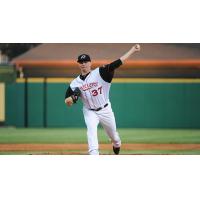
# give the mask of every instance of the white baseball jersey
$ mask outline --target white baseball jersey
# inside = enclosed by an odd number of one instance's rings
[[[118,133],[116,129],[116,124],[114,114],[112,110],[111,105],[109,99],[109,93],[112,80],[114,74],[114,70],[119,67],[123,62],[119,59],[109,64],[91,71],[91,72],[84,76],[81,75],[72,81],[65,94],[65,99],[72,95],[74,90],[78,87],[81,92],[80,98],[82,99],[83,105],[83,113],[87,129],[88,147],[88,151],[90,155],[98,155],[99,153],[98,149],[99,149],[97,133],[97,129],[99,122],[105,130],[113,145],[113,147],[119,148],[121,145],[121,141]]]
[[[80,79],[80,76],[79,76],[71,82],[70,86],[73,91],[74,91],[77,86],[81,91],[81,94],[80,99],[81,97],[84,107],[85,107],[89,109],[97,109],[104,106],[105,104],[109,103],[109,94],[111,83],[104,81],[100,75],[99,68],[95,68],[97,69],[91,71],[89,75],[85,78],[85,80]]]

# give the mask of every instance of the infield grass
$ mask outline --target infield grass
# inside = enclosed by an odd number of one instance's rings
[[[87,144],[86,129],[78,128],[16,128],[11,127],[7,128],[0,128],[0,145],[3,144]],[[139,143],[148,144],[200,144],[200,130],[194,130],[166,129],[118,129],[123,144]],[[184,150],[186,149],[178,150],[128,150],[122,149],[121,154],[141,154],[150,155],[154,154],[158,155],[162,154],[189,155],[200,155],[200,150],[196,149]],[[78,151],[78,154],[87,154],[87,149],[83,151],[78,150],[74,152],[75,151],[66,150],[32,151],[0,151],[0,155],[41,155],[39,154],[46,155],[53,154],[57,155],[70,154],[74,154]],[[99,143],[105,144],[110,142],[103,129],[98,130]],[[113,155],[112,146],[110,150],[100,150],[101,154]]]

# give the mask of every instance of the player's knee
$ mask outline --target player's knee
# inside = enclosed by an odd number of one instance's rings
[[[87,130],[90,132],[97,132],[97,126],[95,126],[91,124],[87,125]]]

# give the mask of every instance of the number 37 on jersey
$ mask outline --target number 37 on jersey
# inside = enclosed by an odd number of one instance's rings
[[[92,92],[92,96],[96,96],[100,94],[102,94],[102,86],[100,86],[100,87],[91,91]]]

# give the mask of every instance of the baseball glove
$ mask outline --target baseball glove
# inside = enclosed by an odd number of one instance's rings
[[[81,93],[80,89],[79,89],[77,86],[73,92],[73,95],[71,96],[74,104],[75,103],[77,102],[79,97],[80,97]]]

